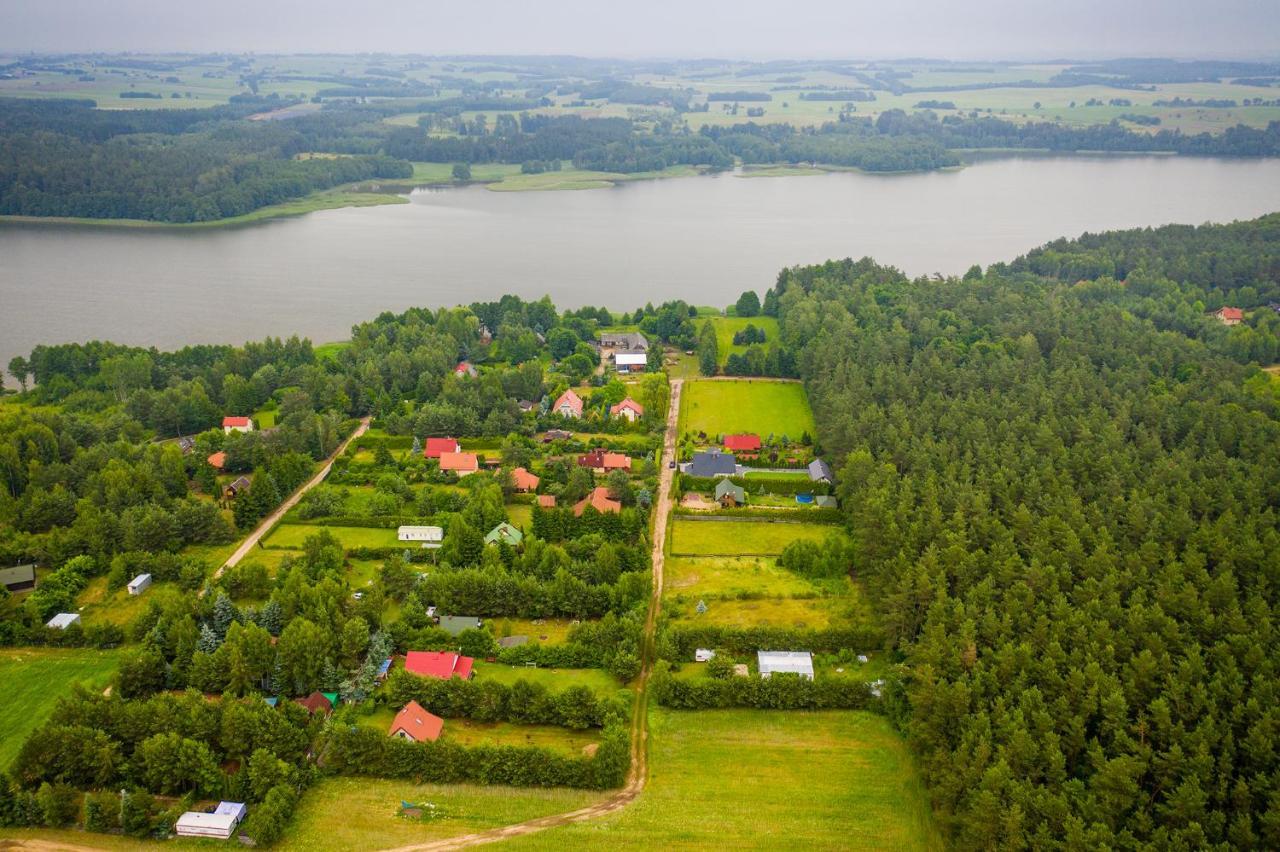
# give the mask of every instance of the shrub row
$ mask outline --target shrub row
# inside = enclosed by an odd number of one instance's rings
[[[714,625],[677,625],[663,631],[659,649],[660,656],[683,662],[691,661],[696,648],[722,648],[735,655],[752,654],[761,649],[770,650],[790,649],[816,651],[836,651],[846,648],[861,652],[882,647],[885,639],[878,629],[868,626],[846,628],[810,629],[795,629],[759,626],[745,627]]]
[[[808,523],[827,523],[838,525],[844,522],[845,518],[838,509],[816,508],[797,510],[774,507],[752,507],[749,503],[747,507],[735,508],[721,508],[711,515],[704,511],[688,509],[678,506],[673,510],[675,515],[708,518],[713,518],[718,515],[742,518],[754,518],[763,520],[774,519],[797,521]],[[837,531],[838,527],[833,527],[833,532]]]
[[[814,482],[794,478],[764,476],[749,477],[739,476],[728,477],[733,483],[742,487],[746,490],[749,499],[752,494],[758,493],[759,488],[763,485],[767,493],[778,495],[792,495],[808,493],[827,495],[832,491],[831,485],[824,482]],[[686,491],[710,492],[714,490],[720,478],[697,477],[682,473],[680,477],[681,488]]]
[[[422,677],[398,669],[387,680],[387,696],[393,706],[399,708],[414,700],[431,712],[447,718],[467,717],[482,722],[503,722],[552,725],[577,729],[603,727],[612,722],[625,722],[627,711],[625,704],[612,698],[602,698],[586,686],[573,686],[554,694],[541,684],[518,680],[510,685],[488,680],[477,681],[454,678],[446,680]]]
[[[661,705],[678,709],[756,708],[761,709],[866,709],[874,703],[868,684],[849,679],[808,680],[795,675],[775,675],[769,678],[749,677],[733,677],[726,679],[705,678],[692,681],[673,678],[663,667],[655,676],[653,682],[655,694]]]
[[[603,741],[593,757],[571,757],[540,747],[494,746],[465,747],[449,741],[418,743],[391,737],[373,729],[360,727],[338,727],[330,732],[323,756],[325,770],[338,774],[411,779],[418,783],[467,783],[549,787],[554,786],[594,789],[606,789],[623,785],[630,763],[630,750],[627,725],[620,723],[612,725],[603,732]]]

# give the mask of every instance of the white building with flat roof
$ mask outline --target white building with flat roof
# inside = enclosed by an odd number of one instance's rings
[[[441,546],[444,533],[442,528],[437,526],[425,526],[403,525],[398,528],[397,535],[399,542],[420,542],[422,547],[437,548]]]
[[[136,576],[128,585],[128,594],[133,595],[138,595],[152,584],[152,575],[149,573],[144,573]]]
[[[767,678],[776,673],[788,673],[797,674],[806,679],[814,680],[814,672],[811,653],[807,651],[758,651],[758,670],[761,678]]]
[[[77,613],[57,613],[47,623],[45,627],[64,630],[72,625],[80,622],[80,615]]]

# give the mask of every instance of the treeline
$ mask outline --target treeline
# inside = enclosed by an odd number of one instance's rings
[[[1130,270],[1126,281],[1042,278],[1028,268],[1050,254],[942,281],[913,280],[865,259],[783,271],[777,284],[781,339],[796,347],[828,456],[845,460],[838,475],[860,575],[878,606],[892,649],[904,657],[904,675],[886,685],[884,706],[910,738],[948,834],[959,848],[1271,848],[1280,844],[1280,757],[1275,740],[1280,635],[1274,628],[1280,576],[1276,467],[1280,462],[1280,407],[1271,377],[1224,357],[1206,330],[1201,339],[1164,328],[1140,312],[1154,286],[1166,304],[1184,303],[1202,328],[1227,332],[1189,299],[1213,285],[1213,258],[1253,253],[1244,246],[1274,238],[1276,222],[1272,219],[1217,228],[1128,232],[1053,247],[1060,257],[1093,251],[1125,262],[1167,254],[1182,283]],[[1274,286],[1266,266],[1247,286]]]

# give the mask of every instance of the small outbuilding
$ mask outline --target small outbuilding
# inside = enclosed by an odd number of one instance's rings
[[[36,586],[36,573],[34,564],[24,564],[0,570],[0,584],[10,592],[14,592],[32,589]]]
[[[715,499],[724,507],[729,508],[746,505],[747,500],[745,490],[727,478],[722,478],[717,483],[715,490]]]
[[[64,613],[56,613],[46,624],[46,627],[53,629],[65,630],[74,624],[80,623],[82,617],[77,613]]]
[[[246,803],[225,801],[221,801],[215,809],[213,813],[216,815],[231,816],[235,819],[236,823],[242,822],[247,815],[247,808]]]
[[[176,835],[184,837],[200,837],[218,839],[230,839],[239,821],[233,815],[202,812],[189,811],[182,814],[175,823],[174,828]]]
[[[250,417],[246,416],[228,416],[223,418],[222,425],[225,434],[229,434],[232,432],[240,432],[245,433],[253,431],[253,423]]]
[[[838,508],[838,501],[836,497],[828,495],[815,495],[814,500],[814,505],[818,508]]]
[[[149,573],[143,573],[138,575],[129,582],[127,586],[128,595],[139,595],[151,585],[153,576]]]
[[[787,674],[796,674],[803,678],[810,680],[814,680],[814,672],[811,653],[807,651],[766,651],[760,650],[758,654],[758,670],[761,678],[768,678],[774,673]]]
[[[557,499],[554,495],[545,494],[537,496],[537,505],[541,508],[546,509],[555,508],[557,505]]]
[[[708,662],[715,657],[715,650],[704,648],[699,648],[695,650],[695,662],[702,663]]]

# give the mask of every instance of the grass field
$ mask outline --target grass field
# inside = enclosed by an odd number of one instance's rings
[[[778,324],[776,318],[770,317],[759,316],[750,318],[736,317],[716,317],[711,320],[716,332],[720,363],[722,367],[731,353],[744,353],[749,346],[733,344],[733,336],[750,324],[766,333],[766,341],[763,345],[765,349],[773,348],[778,338]]]
[[[397,530],[393,528],[388,529],[356,527],[328,526],[309,524],[281,524],[275,528],[263,542],[266,548],[300,549],[306,538],[326,530],[340,541],[344,548],[365,547],[376,548],[397,547],[400,543],[397,538]]]
[[[630,850],[648,849],[687,850],[711,848],[836,850],[935,850],[944,848],[922,785],[906,747],[883,717],[863,712],[784,712],[745,710],[686,712],[650,709],[650,780],[640,798],[626,809],[603,818],[506,841],[504,848],[516,850]]]
[[[622,688],[613,676],[601,669],[556,669],[509,666],[498,663],[487,663],[478,660],[474,665],[475,679],[480,680],[489,680],[509,684],[522,679],[532,683],[540,683],[554,691],[559,691],[572,686],[582,685],[590,688],[601,694],[612,695]]]
[[[775,559],[765,557],[698,557],[672,556],[667,559],[664,574],[664,597],[689,596],[696,598],[730,598],[745,593],[775,597],[788,597],[813,593],[815,586],[810,581],[776,565]]]
[[[673,555],[688,556],[732,556],[777,555],[792,541],[803,539],[821,541],[841,533],[839,526],[810,523],[775,523],[764,521],[701,521],[677,516],[672,525],[670,551]]]
[[[770,435],[786,435],[795,441],[806,431],[811,435],[815,432],[814,420],[803,386],[799,383],[762,380],[707,381],[686,381],[682,392],[680,419],[680,432],[704,432],[712,436],[741,432],[753,432],[765,439]]]
[[[130,595],[125,587],[109,593],[106,576],[92,579],[77,598],[77,603],[82,609],[82,622],[86,625],[110,623],[123,627],[144,611],[153,599],[170,602],[186,594],[172,583],[156,583],[138,595]]]
[[[534,507],[530,504],[509,504],[505,506],[508,518],[513,525],[527,532],[532,529],[532,516]]]
[[[337,850],[386,848],[459,835],[580,808],[602,797],[599,792],[556,789],[536,789],[458,785],[418,785],[411,782],[363,778],[325,778],[306,792],[283,842],[274,847],[287,850]],[[411,820],[398,816],[401,801],[436,804],[438,817],[430,821]]]
[[[760,626],[802,629],[824,629],[833,625],[846,626],[857,621],[862,604],[858,599],[837,597],[726,599],[722,600],[706,599],[707,612],[697,614],[696,605],[700,598],[695,595],[685,595],[678,598],[668,598],[664,605],[665,613],[682,622],[741,627],[756,627]]]
[[[0,683],[5,684],[5,701],[0,706],[0,770],[7,769],[29,733],[43,723],[53,709],[59,697],[66,695],[74,684],[81,684],[98,691],[108,684],[115,672],[118,654],[112,651],[103,651],[41,648],[37,649],[0,649]]]
[[[497,638],[522,635],[528,636],[531,641],[538,641],[544,644],[562,643],[567,640],[567,636],[573,625],[570,619],[556,618],[534,620],[503,617],[487,620],[487,625]]]

